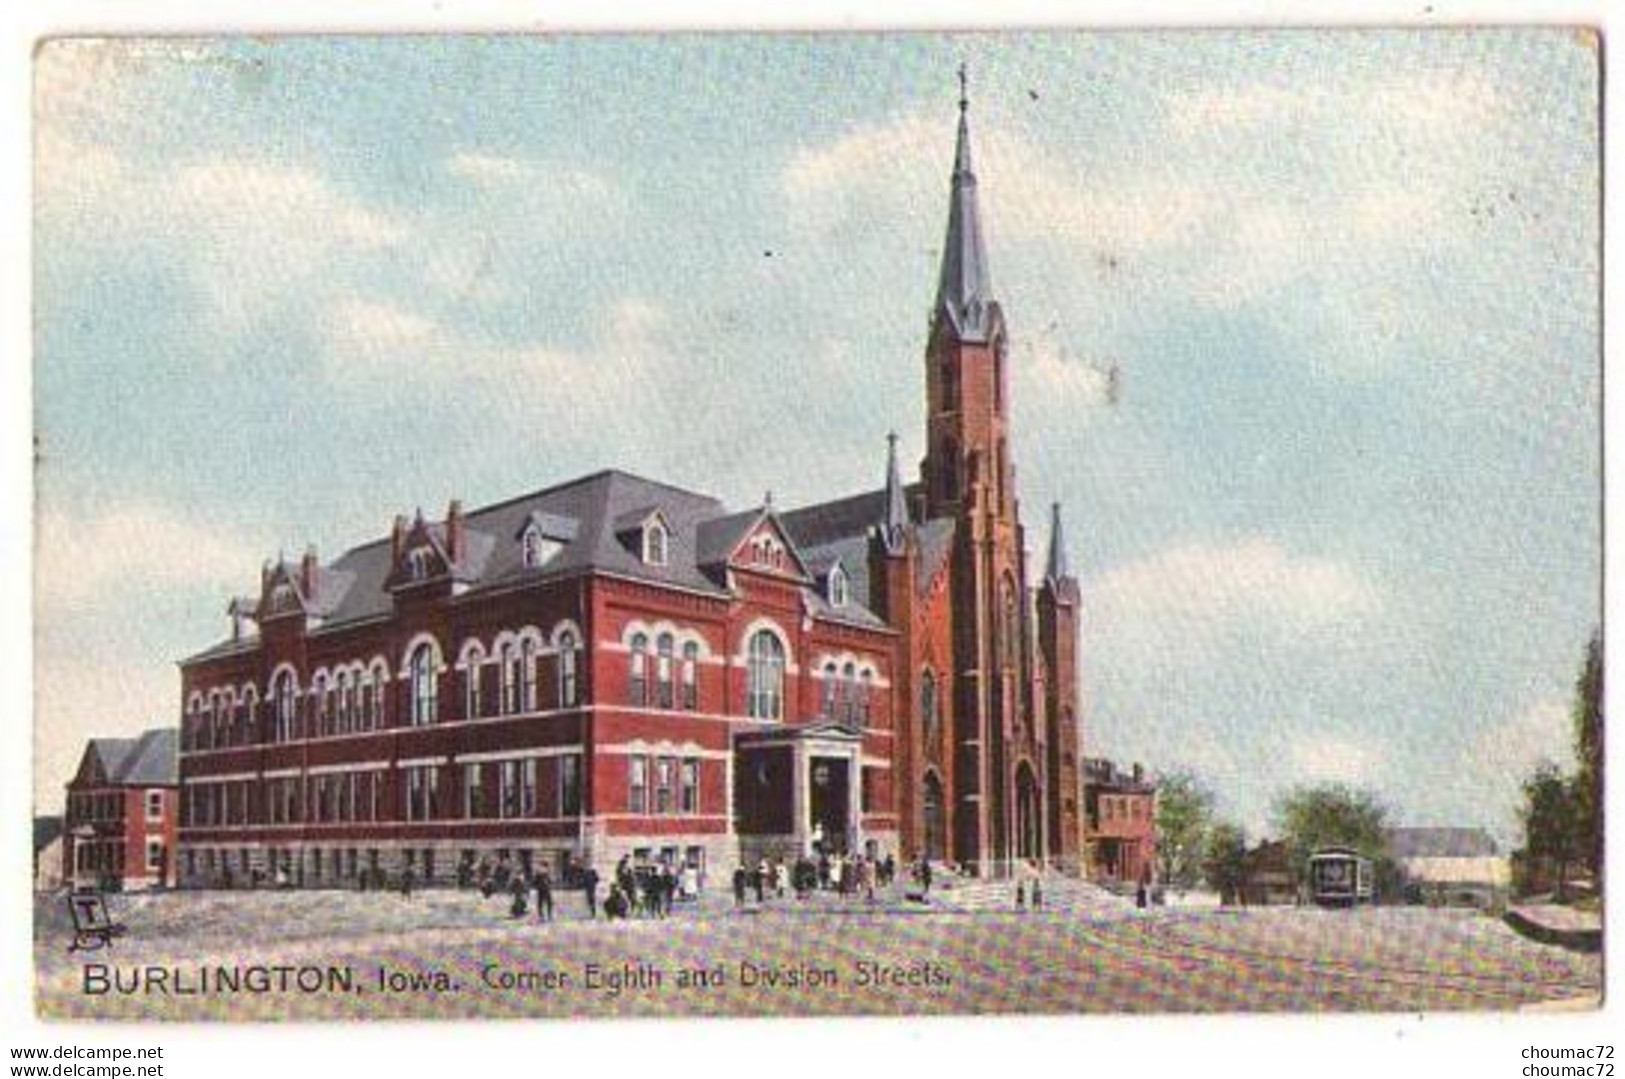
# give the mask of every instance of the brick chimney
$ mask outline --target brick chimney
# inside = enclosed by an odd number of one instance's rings
[[[408,528],[407,516],[398,514],[393,521],[391,538],[392,564],[398,564],[402,556]]]
[[[314,545],[308,545],[305,551],[300,563],[300,583],[303,594],[308,598],[314,594],[318,564],[317,550]]]
[[[453,498],[448,507],[446,522],[446,544],[448,556],[452,563],[460,563],[464,557],[466,548],[465,523],[461,501]]]

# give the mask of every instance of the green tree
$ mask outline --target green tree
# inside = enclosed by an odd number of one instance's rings
[[[1577,826],[1577,789],[1575,784],[1565,778],[1555,765],[1545,761],[1523,785],[1524,805],[1522,812],[1524,844],[1519,852],[1525,889],[1535,888],[1549,881],[1559,902],[1566,898],[1568,869],[1580,854]]]
[[[1589,870],[1600,894],[1604,862],[1603,849],[1604,820],[1603,769],[1604,716],[1603,711],[1603,661],[1601,636],[1594,633],[1589,641],[1585,661],[1577,684],[1572,712],[1578,769],[1573,783],[1575,828],[1578,847],[1576,854]]]
[[[1201,878],[1203,848],[1213,811],[1213,794],[1189,771],[1178,771],[1160,778],[1156,798],[1156,858],[1159,880],[1170,886],[1187,889],[1196,886]]]
[[[1208,830],[1202,864],[1203,876],[1209,886],[1219,893],[1222,903],[1228,905],[1238,901],[1245,874],[1246,844],[1245,834],[1239,826],[1227,821],[1216,821]]]
[[[1339,783],[1324,783],[1293,788],[1277,801],[1275,815],[1278,832],[1287,843],[1295,871],[1301,880],[1306,877],[1309,855],[1322,848],[1333,846],[1350,848],[1375,862],[1379,882],[1387,875],[1386,830],[1387,810],[1371,791]]]

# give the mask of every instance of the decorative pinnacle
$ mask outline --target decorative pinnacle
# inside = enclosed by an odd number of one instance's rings
[[[962,114],[968,111],[968,76],[966,64],[961,60],[957,71],[960,87],[959,108]]]

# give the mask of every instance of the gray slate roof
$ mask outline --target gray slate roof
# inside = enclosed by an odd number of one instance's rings
[[[162,786],[178,784],[177,731],[172,728],[154,728],[135,738],[93,738],[86,751],[96,756],[108,784],[118,786]]]
[[[1498,846],[1492,836],[1483,828],[1463,827],[1402,827],[1387,830],[1386,837],[1389,854],[1396,859],[1427,857],[1468,858],[1491,857],[1499,854]]]
[[[781,513],[760,507],[731,513],[714,497],[613,470],[607,470],[465,513],[466,566],[475,572],[466,596],[527,581],[567,576],[586,571],[609,573],[725,597],[729,594],[716,565],[765,514],[771,512],[815,578],[841,557],[852,582],[852,602],[840,609],[830,607],[819,589],[804,589],[810,609],[818,616],[876,628],[885,624],[870,611],[866,544],[869,529],[880,522],[885,511],[884,489]],[[332,628],[389,615],[394,599],[385,585],[392,571],[392,543],[388,536],[348,550],[317,573],[317,611]],[[671,528],[666,566],[644,564],[635,534],[626,531],[658,510]],[[564,544],[556,556],[540,567],[525,568],[519,537],[532,520],[545,523],[545,533]],[[230,653],[248,645],[227,640],[189,658],[194,661]],[[427,526],[436,540],[444,540],[443,522]],[[296,564],[287,569],[297,577]]]
[[[33,852],[37,855],[63,834],[64,827],[64,818],[58,815],[48,815],[33,817]]]

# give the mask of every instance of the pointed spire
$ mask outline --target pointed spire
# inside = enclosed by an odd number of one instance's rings
[[[894,431],[887,435],[888,449],[885,514],[881,526],[883,542],[888,554],[897,555],[903,553],[905,532],[908,519],[905,495],[897,453],[898,436]]]
[[[1050,545],[1046,567],[1046,580],[1056,584],[1070,577],[1066,554],[1060,503],[1056,502],[1052,504]]]
[[[992,290],[976,195],[976,179],[973,168],[968,121],[968,95],[966,70],[961,64],[958,132],[951,186],[949,214],[934,312],[937,317],[946,316],[959,339],[968,342],[985,342],[991,327]]]

